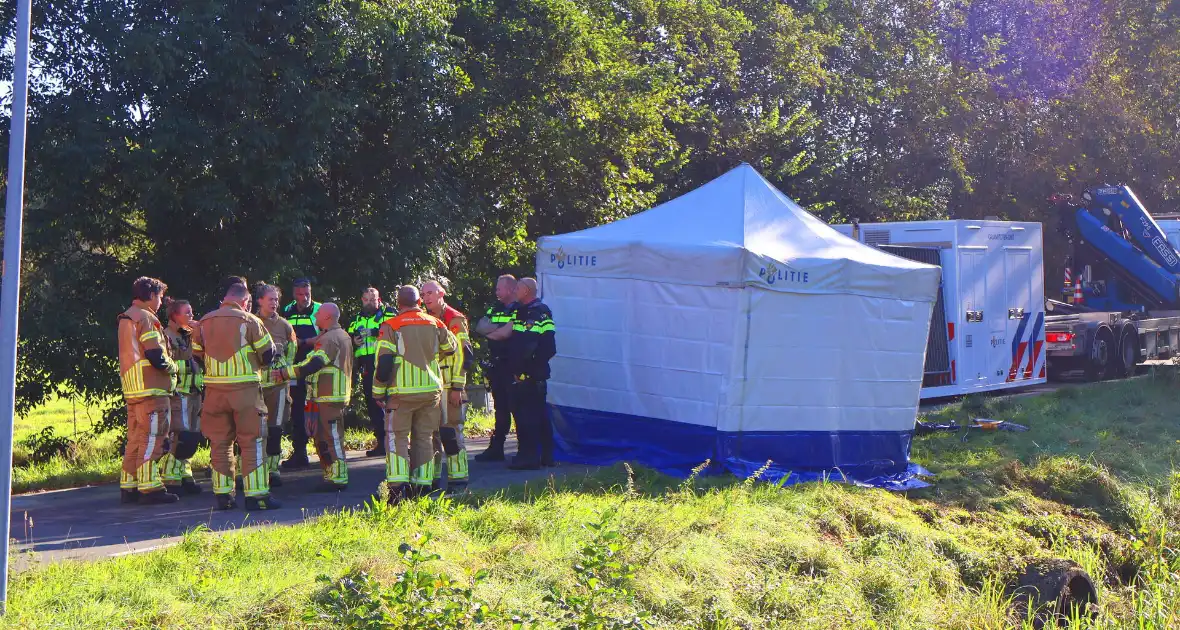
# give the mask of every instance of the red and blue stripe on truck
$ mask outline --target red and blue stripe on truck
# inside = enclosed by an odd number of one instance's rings
[[[1031,379],[1041,354],[1043,342],[1041,338],[1041,332],[1044,322],[1044,313],[1038,313],[1030,334],[1026,341],[1025,334],[1030,317],[1030,313],[1026,313],[1022,316],[1013,340],[1011,352],[1012,361],[1006,382],[1012,382],[1018,379]],[[1022,360],[1031,345],[1027,367],[1021,370]],[[1044,376],[1044,367],[1042,366],[1038,378]]]

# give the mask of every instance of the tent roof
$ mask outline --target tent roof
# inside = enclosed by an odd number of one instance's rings
[[[748,164],[743,164],[691,192],[631,217],[582,231],[539,239],[537,256],[538,272],[588,276],[620,277],[712,286],[760,286],[779,291],[814,293],[849,293],[932,301],[938,288],[939,268],[903,259],[851,240],[824,223],[775,188]]]

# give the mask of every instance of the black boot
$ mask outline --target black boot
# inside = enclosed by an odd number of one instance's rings
[[[183,478],[179,484],[166,484],[165,487],[168,492],[179,496],[192,495],[196,495],[202,493],[202,488],[191,478]]]
[[[316,492],[339,492],[347,489],[347,484],[341,484],[324,479],[316,487]]]
[[[166,490],[162,490],[152,492],[140,493],[139,503],[143,504],[152,505],[170,504],[179,501],[179,496],[171,493]]]
[[[249,511],[265,511],[281,508],[281,503],[267,495],[266,496],[248,497],[245,500],[245,508]]]
[[[310,463],[306,451],[302,452],[296,451],[288,460],[281,462],[280,467],[281,470],[300,470],[310,467]]]
[[[467,492],[468,483],[466,480],[450,482],[446,492],[446,496],[456,496],[461,495]]]
[[[277,487],[281,487],[283,484],[281,476],[278,472],[270,472],[269,475],[269,486],[273,488]]]
[[[121,489],[121,504],[138,504],[140,497],[140,492],[136,489]]]
[[[494,437],[486,450],[475,456],[473,460],[481,462],[500,462],[505,460],[504,449],[504,439]]]
[[[233,494],[214,494],[216,509],[224,511],[234,509],[237,507],[235,497]]]
[[[384,457],[387,453],[383,439],[379,439],[375,448],[366,451],[366,457]]]

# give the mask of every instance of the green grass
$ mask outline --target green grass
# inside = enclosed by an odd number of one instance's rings
[[[941,435],[916,440],[914,458],[940,475],[935,488],[904,495],[825,482],[784,488],[733,478],[674,480],[650,471],[617,466],[591,476],[485,495],[334,514],[291,527],[239,532],[192,532],[175,548],[87,564],[61,563],[16,575],[10,589],[9,626],[115,627],[360,627],[394,627],[413,594],[398,594],[405,565],[398,546],[426,531],[433,536],[426,549],[442,556],[424,564],[425,570],[475,584],[473,596],[494,611],[532,618],[531,627],[554,627],[561,610],[543,598],[550,592],[617,622],[640,613],[658,628],[999,628],[1028,626],[1006,589],[1031,559],[1065,557],[1080,563],[1097,581],[1103,602],[1097,622],[1074,627],[1125,628],[1180,628],[1180,474],[1175,468],[1177,420],[1172,401],[1180,381],[1170,375],[1070,390],[1034,398],[968,400],[934,413],[931,420],[999,417],[1031,426],[1028,433]],[[383,613],[389,625],[363,625]],[[354,599],[340,596],[341,589],[359,589]],[[597,566],[613,578],[586,572]],[[1119,438],[1101,437],[1117,427]],[[605,531],[587,526],[605,521]]]
[[[1176,375],[1169,369],[1152,373],[1142,378],[1090,387],[1070,386],[1046,395],[1003,398],[974,397],[927,415],[925,420],[941,423],[953,421],[964,424],[974,417],[1007,420],[1030,427],[1026,433],[984,433],[973,429],[962,442],[962,434],[939,434],[916,441],[911,457],[939,474],[939,487],[946,493],[982,499],[997,489],[996,475],[1021,475],[1022,465],[1046,458],[1059,458],[1096,463],[1124,482],[1150,485],[1180,468],[1180,395]]]
[[[119,436],[112,432],[96,437],[90,435],[102,416],[102,405],[58,398],[16,419],[14,427],[14,454],[13,493],[73,487],[118,480],[121,454],[117,452]],[[25,441],[47,429],[52,428],[55,435],[69,437],[76,443],[67,455],[54,457],[46,462],[34,463],[29,461],[30,450]]]
[[[97,436],[92,435],[93,428],[101,419],[101,406],[60,398],[36,409],[15,422],[13,492],[19,493],[85,486],[93,484],[117,482],[121,465],[121,432],[110,432]],[[70,437],[76,444],[64,455],[55,456],[44,462],[32,462],[26,440],[46,429],[51,427],[56,435]],[[495,420],[481,410],[471,410],[465,430],[467,437],[482,437],[490,435]],[[345,445],[348,450],[367,450],[373,447],[374,437],[367,427],[349,426],[345,434]],[[207,468],[209,461],[208,447],[201,447],[191,462],[198,471]],[[284,438],[284,453],[289,454],[291,449],[289,439]]]

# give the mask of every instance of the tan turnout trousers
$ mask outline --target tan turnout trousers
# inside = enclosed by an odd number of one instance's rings
[[[202,432],[210,441],[214,494],[232,494],[234,487],[233,446],[236,440],[241,449],[241,471],[246,496],[266,496],[269,492],[269,480],[265,457],[267,413],[259,385],[240,387],[217,387],[207,384],[201,424]]]
[[[387,458],[386,481],[392,484],[430,485],[433,481],[435,464],[432,438],[440,427],[442,415],[442,392],[426,392],[391,396],[388,400],[385,418]]]
[[[268,423],[266,458],[269,473],[276,476],[280,474],[280,462],[282,454],[281,438],[282,434],[282,427],[290,420],[292,402],[289,382],[277,386],[267,387],[262,390],[264,402],[266,408]]]
[[[435,452],[434,479],[440,480],[445,467],[448,482],[466,482],[469,478],[469,469],[464,434],[467,406],[467,402],[462,402],[458,405],[451,404],[448,394],[443,395],[447,398],[444,402],[445,407],[442,416],[440,426],[452,429],[457,445],[458,452],[454,454],[447,453],[442,437],[441,431],[436,433],[433,437],[433,448]]]
[[[170,425],[170,399],[166,396],[150,396],[127,401],[128,423],[127,442],[123,460],[120,487],[126,490],[136,489],[142,492],[154,492],[163,490],[163,482],[161,477],[160,462],[166,452]]]
[[[344,447],[342,422],[345,403],[317,403],[318,409],[311,414],[316,424],[312,433],[324,480],[345,486],[349,480]]]
[[[162,459],[162,474],[165,484],[177,485],[185,478],[193,478],[188,459],[192,457],[177,458],[178,450],[185,448],[181,441],[185,438],[181,433],[200,433],[200,415],[202,402],[200,393],[174,394],[170,399],[170,450]]]

